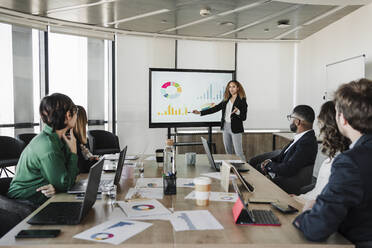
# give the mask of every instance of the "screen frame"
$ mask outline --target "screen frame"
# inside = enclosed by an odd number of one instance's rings
[[[152,72],[154,71],[173,72],[190,72],[213,73],[231,73],[232,75],[232,80],[236,80],[236,70],[215,70],[193,69],[183,69],[161,68],[149,68],[149,128],[160,128],[183,127],[206,127],[221,126],[221,121],[215,122],[155,122],[157,123],[152,122],[152,116],[151,118],[152,108]]]

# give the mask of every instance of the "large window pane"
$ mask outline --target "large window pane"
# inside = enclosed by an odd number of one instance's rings
[[[14,116],[13,93],[13,71],[12,48],[12,32],[11,25],[0,23],[0,71],[1,79],[0,86],[1,84],[0,97],[0,106],[4,106],[3,107],[0,113],[0,125],[9,124],[14,123]],[[10,136],[14,135],[14,128],[0,128],[0,135]]]
[[[81,105],[87,108],[87,38],[63,34],[49,33],[49,94],[56,93],[56,92],[66,94],[73,100],[75,104]]]

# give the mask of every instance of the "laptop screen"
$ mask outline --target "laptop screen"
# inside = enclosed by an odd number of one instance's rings
[[[202,143],[205,150],[210,164],[212,168],[213,168],[217,169],[215,164],[214,161],[213,157],[210,151],[210,148],[209,148],[207,140],[205,138],[201,137]]]
[[[82,219],[92,207],[96,201],[98,188],[99,187],[99,183],[101,179],[102,170],[104,161],[103,157],[91,167],[89,173],[87,185],[84,198],[83,203],[80,214],[80,219]]]
[[[251,193],[241,180],[238,177],[236,180],[235,178],[232,182],[234,189],[238,195],[238,196],[244,207],[247,211],[246,211],[248,215],[252,222],[255,222],[255,219],[248,207],[249,199],[250,198],[252,193]]]
[[[120,180],[124,164],[126,155],[127,147],[126,145],[123,150],[120,153],[118,162],[115,175],[114,181],[114,185],[118,185],[118,184]]]

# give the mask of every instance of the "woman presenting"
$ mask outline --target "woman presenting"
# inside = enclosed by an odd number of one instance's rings
[[[225,149],[228,154],[233,154],[233,147],[236,153],[245,163],[246,159],[242,147],[242,133],[244,132],[243,123],[246,119],[247,109],[247,105],[245,92],[242,86],[237,80],[232,80],[227,84],[224,95],[224,99],[217,105],[209,109],[201,111],[193,110],[193,114],[200,114],[201,116],[211,114],[222,110],[221,126],[221,130],[223,130],[223,140]]]

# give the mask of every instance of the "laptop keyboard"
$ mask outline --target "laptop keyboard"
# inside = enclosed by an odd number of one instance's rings
[[[50,203],[32,218],[29,221],[30,224],[36,223],[37,224],[76,224],[79,219],[82,206],[82,202],[54,202]]]
[[[263,210],[255,209],[251,211],[255,219],[255,224],[272,225],[280,225],[280,224],[279,220],[271,210]]]

